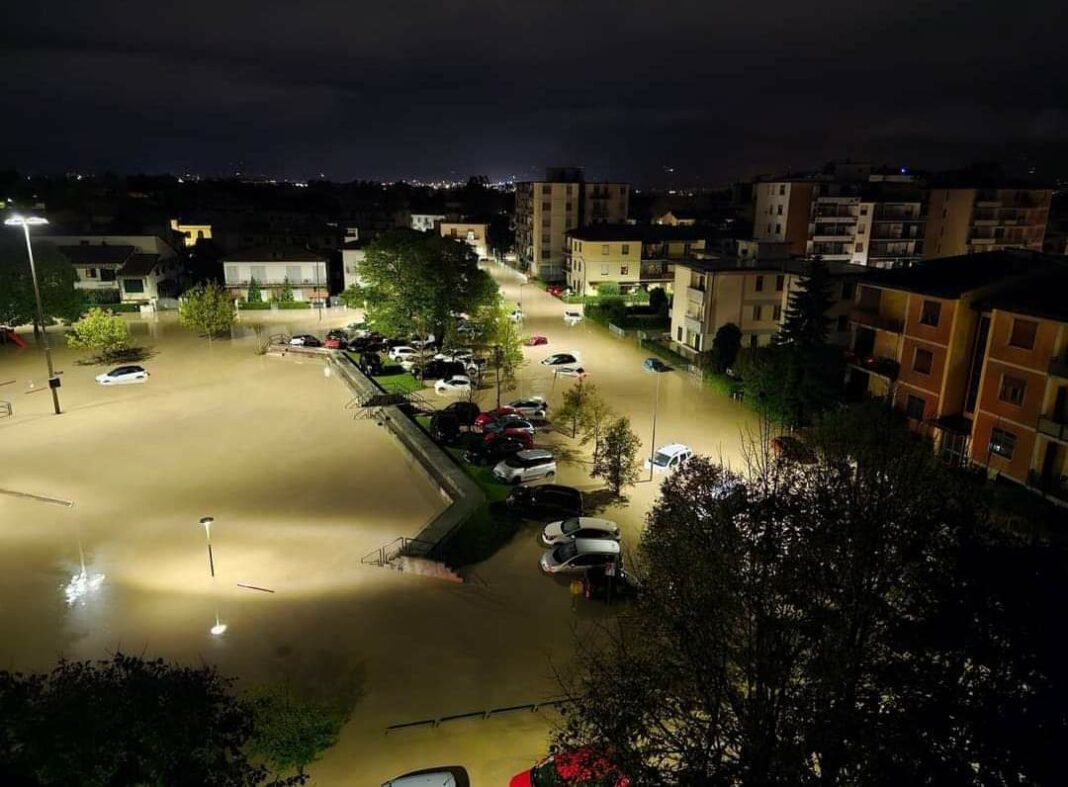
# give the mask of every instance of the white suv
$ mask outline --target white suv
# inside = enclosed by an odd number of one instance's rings
[[[652,469],[658,472],[673,472],[685,464],[693,455],[692,449],[682,444],[674,443],[663,446],[656,451],[651,461],[646,459],[644,465],[646,470]]]
[[[517,484],[541,478],[551,478],[555,475],[556,467],[555,459],[549,451],[542,449],[531,449],[520,451],[497,464],[493,470],[494,477],[507,483]]]

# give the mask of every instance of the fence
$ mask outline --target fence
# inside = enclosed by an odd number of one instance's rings
[[[616,336],[618,338],[626,338],[628,332],[623,328],[619,327],[612,323],[608,323],[607,327],[608,327],[609,332]]]
[[[473,718],[488,719],[499,714],[522,710],[527,710],[531,712],[537,712],[543,707],[556,707],[565,703],[570,700],[558,698],[540,702],[528,703],[469,712],[453,714],[410,722],[406,722],[388,725],[385,730],[386,734],[399,730],[422,726],[437,727],[446,722]]]

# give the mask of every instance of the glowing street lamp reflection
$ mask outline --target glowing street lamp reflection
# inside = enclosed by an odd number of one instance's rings
[[[214,626],[211,627],[210,632],[213,636],[220,636],[226,631],[228,627],[226,624],[222,623],[216,617],[216,622]]]

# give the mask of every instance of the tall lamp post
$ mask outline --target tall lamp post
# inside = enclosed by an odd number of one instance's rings
[[[51,390],[55,414],[62,414],[58,396],[59,379],[55,374],[45,326],[43,308],[32,250],[30,235],[30,227],[46,225],[49,221],[42,217],[24,217],[20,215],[15,215],[5,219],[5,226],[22,227],[26,244],[35,298],[37,322],[41,330],[48,372],[48,383]]]
[[[663,372],[659,370],[655,372],[656,376],[656,383],[652,424],[652,431],[649,460],[650,468],[650,482],[653,480],[655,471],[654,459],[656,448],[656,426],[659,402],[660,380]]]
[[[210,629],[210,633],[214,636],[219,636],[227,630],[227,625],[220,620],[218,599],[215,587],[215,574],[213,556],[210,535],[210,528],[214,521],[214,517],[206,516],[199,519],[199,524],[205,528],[213,593],[216,594],[215,603],[215,623]]]

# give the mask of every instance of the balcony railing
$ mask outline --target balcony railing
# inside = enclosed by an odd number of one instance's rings
[[[897,378],[900,368],[899,363],[894,359],[880,356],[860,355],[853,353],[847,353],[847,362],[851,365],[873,374],[887,378],[892,381]]]
[[[877,329],[893,333],[901,333],[903,328],[903,321],[901,320],[881,315],[875,310],[861,307],[851,309],[850,316],[850,320],[855,323]]]
[[[1068,442],[1068,424],[1062,423],[1046,416],[1039,416],[1037,428],[1040,433],[1058,440]]]
[[[1054,376],[1068,379],[1068,356],[1063,357],[1055,357],[1051,358],[1048,369],[1048,373],[1052,376]]]

